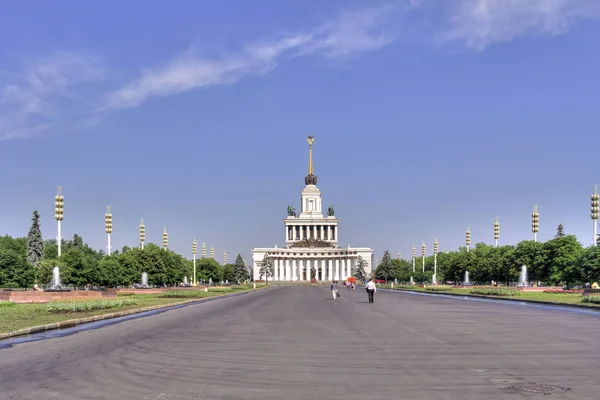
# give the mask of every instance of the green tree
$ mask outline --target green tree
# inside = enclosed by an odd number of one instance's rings
[[[249,277],[249,275],[248,270],[242,257],[241,254],[238,254],[235,261],[234,266],[234,281],[239,282],[246,281]]]
[[[202,280],[207,281],[211,278],[214,283],[220,282],[223,278],[223,268],[218,263],[218,262],[210,258],[201,258],[197,260],[197,269],[199,272],[199,279],[204,279]]]
[[[566,236],[564,232],[564,228],[562,224],[563,223],[560,223],[557,228],[557,232],[555,236],[555,238],[561,238]]]
[[[11,288],[22,287],[29,287],[33,285],[35,277],[35,271],[34,267],[26,262],[25,257],[14,250],[0,248],[0,287],[7,287]]]
[[[375,271],[375,277],[378,279],[384,279],[386,282],[391,279],[395,279],[395,264],[390,254],[389,250],[386,250],[383,255],[381,260]]]
[[[556,284],[563,282],[568,285],[581,280],[581,274],[577,264],[580,259],[583,248],[574,235],[567,235],[563,237],[557,237],[544,243],[544,249],[546,253],[545,258],[544,275],[549,283]]]
[[[44,255],[44,244],[40,228],[40,222],[39,220],[40,216],[37,210],[33,211],[32,224],[28,234],[27,241],[27,262],[33,266],[37,268],[42,260]]]
[[[263,279],[265,276],[265,280],[268,285],[268,278],[273,277],[274,275],[274,269],[272,259],[267,255],[266,254],[260,264],[259,275],[259,279]]]
[[[365,269],[367,265],[366,259],[365,261],[362,257],[363,256],[358,256],[357,261],[354,268],[352,272],[352,276],[353,276],[359,281],[365,281],[367,278],[367,274]]]
[[[235,265],[233,264],[226,264],[224,265],[223,266],[223,280],[226,280],[231,283],[231,282],[235,282]]]
[[[592,283],[600,281],[600,246],[591,246],[587,248],[582,250],[581,254],[580,261],[577,263],[580,269],[579,275],[582,283]]]

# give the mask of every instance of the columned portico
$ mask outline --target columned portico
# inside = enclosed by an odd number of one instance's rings
[[[314,281],[320,281],[344,280],[353,275],[353,268],[357,263],[360,257],[364,262],[365,273],[370,276],[373,250],[366,247],[350,247],[342,248],[338,247],[338,219],[335,215],[333,206],[329,206],[324,216],[320,189],[317,186],[317,176],[313,174],[312,155],[312,147],[314,139],[309,135],[309,169],[308,174],[305,178],[305,186],[301,193],[301,213],[296,213],[294,207],[288,206],[288,216],[283,220],[285,231],[285,248],[256,248],[252,250],[254,280],[264,280],[260,273],[265,257],[271,259],[274,271],[269,280],[282,281],[311,281],[311,271],[314,271]]]

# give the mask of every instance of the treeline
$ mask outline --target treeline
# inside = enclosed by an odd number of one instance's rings
[[[150,285],[177,285],[184,281],[185,276],[191,284],[193,277],[193,262],[170,250],[166,250],[152,243],[146,244],[143,249],[124,247],[108,256],[102,250],[98,251],[83,243],[82,237],[75,234],[72,240],[63,240],[61,246],[61,257],[58,257],[58,246],[56,240],[43,241],[39,229],[39,215],[35,212],[31,229],[27,238],[0,237],[0,287],[32,287],[36,282],[43,286],[51,281],[53,268],[59,266],[62,285],[79,287],[87,285],[114,287],[119,286],[128,286],[141,282],[141,273],[146,271]],[[221,265],[211,258],[198,258],[196,262],[197,281],[212,279],[215,283],[226,280],[233,282],[248,280],[250,275],[240,254],[234,264]]]
[[[523,265],[527,265],[528,281],[549,285],[565,285],[569,286],[600,281],[600,246],[583,247],[574,235],[565,235],[561,228],[554,239],[544,242],[536,242],[529,240],[519,242],[516,246],[508,245],[497,247],[480,242],[468,252],[466,248],[460,248],[459,251],[437,253],[437,281],[464,282],[465,271],[469,271],[470,281],[480,284],[489,284],[492,280],[508,284],[517,282]],[[375,272],[376,278],[390,281],[409,282],[412,275],[417,283],[431,282],[434,269],[434,256],[425,256],[425,273],[422,272],[422,256],[415,259],[415,274],[412,273],[412,261],[392,259],[388,251],[386,251]]]

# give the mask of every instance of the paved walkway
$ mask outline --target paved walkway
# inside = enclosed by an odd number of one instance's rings
[[[593,399],[600,397],[600,316],[545,310],[511,304],[498,304],[395,293],[377,292],[374,304],[368,304],[364,289],[353,293],[342,290],[340,299],[333,301],[327,287],[280,287],[236,297],[195,305],[68,336],[17,345],[0,351],[0,399],[220,399],[427,399],[511,399],[524,398]],[[547,397],[526,390],[552,391],[554,386],[572,389]]]

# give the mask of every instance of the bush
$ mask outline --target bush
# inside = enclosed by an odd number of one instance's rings
[[[479,288],[470,290],[470,294],[486,295],[495,296],[515,296],[521,294],[518,290],[502,288]]]
[[[425,290],[429,291],[442,292],[448,291],[453,288],[450,286],[445,285],[447,286],[429,286],[425,287]]]
[[[137,293],[131,292],[117,292],[117,296],[120,297],[124,297],[133,296]]]
[[[589,303],[600,304],[600,296],[594,295],[589,295],[587,296],[583,296],[582,298],[582,302],[587,303]]]
[[[0,308],[5,307],[10,307],[16,305],[16,303],[11,301],[5,300],[0,300]]]
[[[205,297],[209,294],[203,291],[205,290],[172,290],[168,291],[164,291],[157,297],[164,298],[192,298]]]
[[[211,292],[228,292],[233,291],[233,288],[231,287],[210,287],[209,290]]]
[[[91,300],[83,301],[79,300],[71,301],[57,301],[49,303],[46,308],[47,311],[55,313],[64,312],[83,312],[96,310],[122,307],[136,304],[135,300],[127,299],[103,299],[101,300]]]

